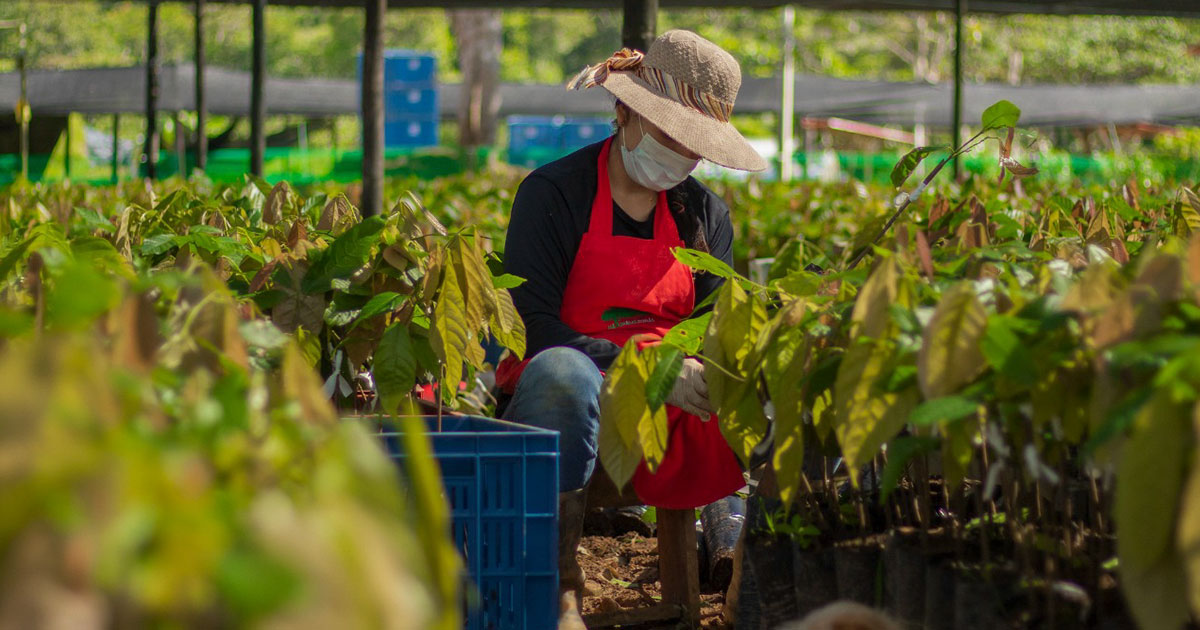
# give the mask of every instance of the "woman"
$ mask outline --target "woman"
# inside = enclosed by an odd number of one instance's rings
[[[529,361],[502,364],[497,381],[512,398],[503,413],[505,419],[560,431],[560,587],[580,597],[584,578],[574,558],[583,519],[586,488],[595,469],[602,375],[631,336],[658,339],[720,285],[721,278],[695,274],[672,256],[672,247],[700,248],[731,264],[732,227],[727,208],[721,199],[689,175],[701,158],[734,169],[760,171],[767,165],[728,121],[740,82],[739,65],[728,53],[694,33],[678,30],[660,35],[645,54],[624,49],[601,64],[585,69],[568,87],[576,90],[600,85],[616,98],[616,135],[533,171],[522,183],[514,201],[505,248],[505,270],[527,280],[511,293],[527,329]],[[688,358],[667,402],[670,434],[666,457],[653,475],[642,465],[633,478],[634,491],[647,504],[676,509],[700,507],[742,487],[741,468],[713,421],[701,361]]]

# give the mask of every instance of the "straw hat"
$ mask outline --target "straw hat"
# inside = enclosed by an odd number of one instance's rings
[[[739,64],[731,55],[711,42],[687,30],[671,30],[658,37],[645,54],[625,48],[600,64],[586,68],[567,85],[568,89],[582,89],[600,86],[691,151],[714,163],[737,170],[760,171],[766,168],[766,163],[729,121],[741,80]]]

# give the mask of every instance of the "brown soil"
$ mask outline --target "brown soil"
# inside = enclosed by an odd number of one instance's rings
[[[661,602],[661,591],[658,576],[657,540],[631,533],[617,537],[587,536],[582,539],[578,556],[587,578],[587,585],[583,605],[583,615],[650,606]],[[724,607],[724,592],[711,587],[701,580],[701,593],[702,607],[701,628],[717,630],[731,630],[722,617]],[[634,630],[664,630],[679,625],[668,623],[625,627]]]

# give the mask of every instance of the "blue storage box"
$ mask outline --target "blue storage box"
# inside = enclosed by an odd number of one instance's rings
[[[508,118],[509,148],[509,153],[519,153],[532,148],[560,148],[562,141],[562,127],[565,120],[561,117],[548,117],[514,116]]]
[[[434,146],[438,144],[438,119],[406,118],[385,118],[384,129],[384,141],[385,147],[415,147]]]
[[[390,120],[398,116],[407,117],[420,117],[435,118],[439,115],[437,89],[431,88],[405,87],[407,88],[389,89],[385,90],[384,95],[385,120]]]
[[[612,134],[611,120],[591,117],[579,118],[532,116],[510,116],[508,120],[509,139],[508,148],[508,162],[533,168],[563,156],[583,147],[600,141]]]
[[[439,422],[437,416],[396,418],[405,427],[416,425],[429,435],[450,506],[454,541],[464,556],[466,567],[480,594],[480,608],[467,610],[467,630],[540,630],[556,628],[558,615],[557,531],[559,446],[556,432],[476,416],[443,416]],[[385,423],[381,435],[390,456],[402,463],[404,456],[400,438]]]
[[[572,151],[597,142],[613,134],[611,121],[602,119],[588,120],[573,119],[564,123],[562,130],[562,140],[564,148]]]
[[[432,85],[436,77],[436,60],[433,54],[401,49],[390,49],[384,51],[384,75],[385,89],[394,83],[419,84]]]

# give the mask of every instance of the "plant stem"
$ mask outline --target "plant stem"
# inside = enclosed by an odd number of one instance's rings
[[[861,248],[847,266],[846,271],[853,270],[871,249],[873,245],[880,241],[899,217],[919,195],[908,196],[894,212],[876,237],[869,243]],[[958,156],[978,146],[975,141],[988,130],[984,129],[976,134],[948,156],[939,162],[933,170],[923,179],[921,185],[915,190],[919,192],[924,190],[944,167]]]

